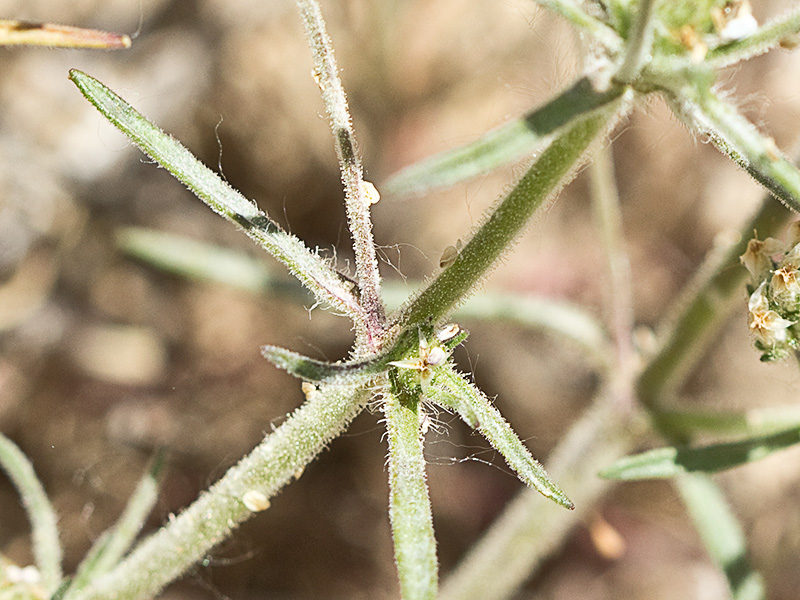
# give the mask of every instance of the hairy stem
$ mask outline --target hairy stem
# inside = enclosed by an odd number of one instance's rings
[[[612,103],[613,108],[577,122],[568,127],[546,148],[508,196],[499,203],[450,265],[402,310],[398,319],[400,325],[408,327],[428,321],[437,321],[445,316],[464,299],[503,254],[507,252],[515,239],[526,226],[534,212],[561,189],[580,165],[593,141],[616,121],[615,117],[621,112],[620,103]]]
[[[635,17],[627,41],[623,62],[615,76],[615,80],[624,84],[630,83],[638,76],[642,68],[649,59],[653,42],[653,15],[654,7],[658,0],[638,0],[638,4]]]
[[[386,393],[383,409],[386,416],[387,437],[389,442],[389,456],[388,461],[390,492],[389,510],[395,547],[395,554],[403,600],[433,600],[436,596],[438,584],[438,567],[430,501],[426,481],[423,441],[420,429],[420,396],[406,391],[400,386],[396,393]]]
[[[253,516],[255,508],[247,500],[248,494],[256,493],[265,503],[324,449],[328,442],[337,436],[364,407],[369,397],[365,391],[345,386],[329,386],[309,394],[308,400],[246,457],[233,467],[214,485],[181,513],[137,546],[128,557],[109,573],[93,581],[77,593],[68,597],[72,600],[145,600],[153,597],[165,586],[186,572],[215,546],[227,538],[239,524]]]
[[[373,351],[378,349],[385,322],[385,312],[380,293],[380,278],[372,231],[372,225],[369,208],[371,203],[378,199],[371,199],[372,189],[368,191],[363,178],[363,170],[345,92],[340,79],[331,41],[326,28],[319,4],[316,0],[297,0],[314,61],[314,77],[320,88],[336,146],[345,193],[348,222],[353,239],[356,271],[361,303],[368,319],[362,328],[357,328],[360,335],[357,345]]]

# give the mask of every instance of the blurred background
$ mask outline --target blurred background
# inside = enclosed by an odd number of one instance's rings
[[[336,159],[296,8],[291,0],[71,0],[0,0],[0,17],[52,22],[126,32],[135,37],[131,50],[111,51],[0,49],[0,428],[30,456],[58,511],[69,572],[101,532],[115,521],[156,447],[169,448],[169,466],[151,528],[187,504],[303,401],[299,383],[262,360],[258,346],[270,343],[329,360],[344,359],[353,340],[348,321],[287,296],[266,296],[167,274],[120,251],[115,238],[121,227],[149,227],[226,247],[262,261],[280,277],[279,266],[117,134],[67,80],[68,68],[76,67],[100,79],[174,136],[311,247],[321,247],[347,269],[351,257]],[[378,186],[393,172],[430,154],[460,145],[543,102],[568,84],[578,72],[577,42],[570,28],[528,0],[348,0],[323,3],[355,121],[368,178]],[[387,511],[386,448],[378,411],[362,415],[297,481],[163,597],[172,599],[329,598],[398,598]],[[719,234],[729,234],[746,220],[763,192],[702,139],[693,139],[657,99],[642,105],[615,133],[613,147],[634,280],[637,323],[655,326]],[[669,483],[620,485],[596,514],[623,536],[625,552],[605,556],[591,540],[588,523],[577,523],[566,545],[520,593],[519,598],[725,599],[725,583],[708,559]],[[595,365],[571,343],[509,325],[463,320],[471,339],[458,357],[538,456],[544,460],[599,385]],[[606,311],[605,263],[592,222],[587,180],[583,173],[537,220],[486,283],[486,289],[571,300],[602,319]],[[444,576],[522,486],[492,450],[452,417],[442,414],[440,431],[428,434],[431,493]],[[520,171],[512,166],[455,188],[416,199],[384,198],[372,209],[385,279],[412,287],[436,269],[443,250],[464,236]],[[719,477],[750,537],[754,561],[766,577],[771,598],[790,600],[800,585],[800,452],[790,451]],[[698,407],[735,409],[797,402],[800,377],[792,365],[762,365],[747,339],[745,290],[741,309],[690,381],[679,401]],[[723,84],[745,113],[789,151],[800,132],[800,52],[778,51],[724,73]],[[0,477],[0,552],[23,565],[31,562],[28,524],[14,489]],[[762,22],[793,3],[763,0],[753,8]]]

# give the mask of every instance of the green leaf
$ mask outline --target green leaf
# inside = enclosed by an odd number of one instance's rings
[[[142,151],[160,164],[182,182],[214,211],[240,227],[253,239],[297,276],[320,300],[352,317],[357,325],[364,322],[363,311],[352,291],[352,284],[345,280],[294,236],[284,231],[253,203],[231,187],[216,174],[198,160],[181,144],[149,121],[129,104],[97,80],[73,68],[69,76],[89,101],[114,125],[134,142]]]
[[[714,68],[722,68],[767,52],[779,46],[784,42],[793,42],[792,38],[797,35],[800,30],[800,7],[796,7],[783,15],[763,25],[753,34],[720,46],[711,49],[706,57],[706,61]]]
[[[774,434],[752,437],[738,441],[693,448],[665,447],[624,458],[601,473],[601,477],[626,480],[632,480],[673,477],[688,472],[717,472],[759,460],[775,452],[786,449],[800,442],[800,427],[794,427]]]
[[[161,450],[156,455],[128,501],[125,510],[117,523],[96,541],[76,571],[68,597],[85,586],[92,580],[113,568],[130,548],[157,500],[159,483],[164,464],[164,454]]]
[[[236,251],[207,242],[153,229],[134,227],[127,227],[116,231],[117,246],[128,254],[165,271],[192,279],[201,279],[225,284],[256,293],[270,292],[291,295],[304,302],[310,298],[304,289],[293,280],[283,277],[275,276],[263,260],[257,260],[240,251]]]
[[[420,430],[420,398],[395,384],[392,392],[386,394],[383,402],[389,446],[388,462],[390,493],[390,504],[389,508],[400,584],[403,600],[433,600],[437,596],[438,578],[438,567],[430,501],[426,481],[423,441]]]
[[[42,578],[42,584],[48,593],[53,593],[59,586],[63,577],[61,567],[62,551],[59,539],[56,514],[30,462],[17,445],[4,435],[0,434],[0,466],[6,473],[20,494],[22,502],[31,522],[33,547],[36,564]]]
[[[383,188],[386,193],[406,196],[422,194],[432,189],[447,187],[526,157],[532,157],[537,149],[545,143],[553,133],[576,119],[589,117],[597,110],[620,97],[625,90],[624,86],[613,86],[606,90],[597,90],[589,79],[584,77],[556,98],[541,107],[490,132],[471,144],[433,156],[403,170],[388,180]]]
[[[279,347],[267,345],[261,348],[262,355],[274,365],[303,380],[316,383],[347,384],[355,384],[364,383],[381,372],[385,371],[389,359],[385,357],[360,361],[335,363],[316,360]]]
[[[761,575],[754,571],[748,560],[745,535],[742,528],[720,490],[708,476],[698,474],[686,475],[676,478],[676,485],[691,518],[710,556],[722,569],[727,579],[734,600],[761,600],[766,597]]]
[[[483,393],[448,365],[437,369],[431,385],[426,393],[432,401],[446,409],[456,411],[466,423],[479,431],[504,458],[525,484],[535,489],[544,496],[569,509],[574,509],[574,504],[567,496],[551,479],[541,464],[535,459],[500,413]]]
[[[760,133],[755,126],[734,108],[710,90],[695,86],[685,86],[681,89],[670,91],[669,100],[673,111],[694,129],[706,133],[717,148],[747,172],[759,183],[789,208],[800,213],[800,170],[779,150],[773,139]]]

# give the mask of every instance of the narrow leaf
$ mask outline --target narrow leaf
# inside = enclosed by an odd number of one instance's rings
[[[57,526],[57,516],[30,462],[17,445],[5,436],[0,433],[0,465],[19,492],[24,507],[31,522],[33,547],[37,567],[41,575],[43,585],[49,594],[54,593],[63,578],[61,566],[62,553]]]
[[[596,89],[588,78],[583,77],[560,95],[539,108],[490,132],[471,144],[433,156],[403,170],[388,180],[384,188],[387,193],[408,196],[422,194],[432,189],[447,187],[526,157],[532,157],[537,149],[546,143],[551,135],[575,119],[586,118],[621,95],[625,88],[621,86],[614,86],[602,91]]]
[[[800,213],[800,171],[778,148],[773,139],[764,135],[732,106],[725,102],[710,90],[686,88],[675,93],[670,99],[673,110],[692,127],[707,134],[716,147],[749,173],[754,179],[792,210]]]
[[[358,323],[363,323],[363,312],[351,289],[352,285],[340,276],[318,256],[305,247],[299,239],[285,232],[263,212],[199,161],[176,140],[151,123],[130,105],[97,80],[73,68],[69,76],[89,101],[113,124],[132,140],[146,154],[163,166],[217,213],[239,226],[253,239],[283,264],[311,290],[317,298],[350,316]]]
[[[706,57],[706,61],[713,69],[722,68],[759,55],[783,44],[797,42],[795,38],[800,31],[800,7],[796,7],[787,13],[765,24],[754,33],[726,44],[711,49]]]
[[[603,477],[626,480],[661,478],[673,477],[686,472],[717,472],[759,460],[775,452],[786,449],[800,442],[800,427],[795,427],[774,434],[754,437],[737,441],[694,448],[665,447],[649,451],[622,459],[601,473]]]
[[[261,348],[262,355],[274,365],[303,380],[316,383],[347,384],[362,384],[385,370],[388,358],[348,362],[334,363],[316,360],[279,347],[266,345]]]
[[[406,393],[399,394],[387,393],[383,400],[389,446],[388,464],[390,491],[390,515],[401,590],[403,600],[432,600],[436,598],[438,583],[438,570],[430,501],[426,481],[423,441],[420,430],[420,405],[419,398]]]
[[[462,376],[456,373],[449,366],[438,369],[427,393],[431,400],[447,409],[456,411],[467,424],[477,429],[506,460],[522,481],[546,497],[567,508],[573,509],[574,505],[564,492],[552,481],[542,465],[531,454],[507,422],[484,394]]]
[[[698,474],[686,475],[676,478],[676,486],[691,518],[710,556],[722,569],[727,579],[734,600],[762,600],[766,597],[763,582],[759,573],[753,570],[747,557],[746,539],[742,528],[720,490],[708,476]]]
[[[85,586],[93,579],[107,572],[117,564],[130,547],[143,526],[146,519],[152,510],[158,497],[159,480],[164,466],[164,452],[159,452],[154,458],[131,496],[123,513],[118,522],[101,536],[95,543],[77,569],[69,595]]]
[[[254,293],[277,293],[294,297],[301,301],[309,300],[310,296],[295,281],[275,276],[263,261],[253,258],[242,252],[187,237],[148,228],[128,227],[116,231],[117,246],[128,254],[165,271],[192,279],[201,279],[233,286]]]
[[[80,48],[100,48],[109,49],[130,47],[132,41],[128,35],[47,23],[42,23],[13,20],[0,20],[0,45],[5,46],[17,45]]]
[[[675,411],[665,411],[652,415],[657,422],[659,430],[664,431],[678,439],[688,439],[699,434],[721,434],[747,436],[765,435],[784,430],[789,427],[800,426],[800,406],[794,405],[756,408],[742,412]]]

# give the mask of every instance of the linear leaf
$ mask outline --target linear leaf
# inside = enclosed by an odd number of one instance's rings
[[[477,429],[506,460],[522,481],[546,497],[567,508],[573,509],[574,505],[564,492],[553,482],[541,464],[531,454],[507,422],[484,394],[462,376],[447,366],[437,370],[427,394],[431,400],[450,410],[455,410],[468,425]]]
[[[727,579],[734,600],[762,600],[765,596],[764,584],[759,573],[753,570],[747,557],[746,538],[741,526],[720,490],[709,477],[699,474],[686,474],[676,479],[676,486],[691,518],[710,556],[722,569]]]
[[[62,552],[58,534],[56,513],[34,471],[31,463],[18,446],[5,436],[0,433],[0,466],[6,473],[20,494],[22,503],[28,514],[32,529],[33,549],[37,566],[42,577],[42,583],[48,593],[53,593],[62,581],[62,570],[61,566]]]
[[[351,362],[331,363],[310,358],[283,348],[268,345],[261,348],[262,355],[274,365],[303,380],[316,383],[347,384],[353,384],[364,383],[369,379],[385,370],[389,358],[364,360]]]
[[[607,90],[598,91],[588,78],[584,77],[560,95],[539,108],[490,132],[471,144],[433,156],[403,170],[388,180],[384,187],[385,192],[402,196],[418,195],[433,189],[447,187],[534,154],[536,150],[546,143],[552,134],[575,119],[589,116],[599,109],[621,96],[625,89],[621,86],[613,86]]]
[[[674,112],[694,129],[706,133],[717,148],[729,157],[789,208],[800,213],[800,171],[778,148],[773,139],[760,133],[757,128],[734,108],[711,91],[687,86],[679,91],[672,91],[669,100]]]
[[[352,317],[357,325],[363,322],[363,312],[351,289],[352,285],[340,276],[318,256],[305,247],[299,239],[284,231],[253,203],[248,200],[197,159],[175,139],[150,122],[129,104],[97,80],[73,68],[69,76],[89,101],[114,125],[134,142],[142,151],[160,164],[182,182],[214,211],[240,227],[255,241],[282,263],[322,301]]]
[[[778,433],[753,437],[737,441],[693,448],[666,447],[652,450],[622,459],[601,473],[602,477],[626,480],[661,478],[668,478],[687,472],[717,472],[759,460],[773,453],[800,443],[800,427],[794,427]]]
[[[164,452],[158,452],[149,465],[147,470],[129,499],[122,515],[116,524],[97,540],[79,566],[74,577],[69,594],[81,589],[93,579],[108,571],[116,565],[131,546],[156,502],[158,497],[158,487],[164,464]]]

